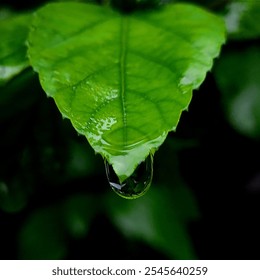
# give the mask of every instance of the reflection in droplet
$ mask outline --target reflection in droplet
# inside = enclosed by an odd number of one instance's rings
[[[132,175],[120,183],[120,182],[111,165],[105,160],[105,167],[108,180],[111,187],[118,195],[124,198],[128,199],[132,199],[137,198],[143,195],[149,188],[151,184],[153,175],[153,156],[150,154],[145,160],[139,164]]]

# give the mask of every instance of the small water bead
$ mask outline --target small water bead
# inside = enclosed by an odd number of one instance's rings
[[[149,188],[151,184],[153,175],[153,156],[149,155],[144,161],[140,163],[131,176],[121,183],[120,182],[111,165],[110,166],[106,160],[105,165],[106,173],[109,183],[112,189],[120,196],[127,199],[132,199],[137,198],[145,194]]]

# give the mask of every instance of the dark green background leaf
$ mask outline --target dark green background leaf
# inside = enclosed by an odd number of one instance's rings
[[[235,129],[244,134],[251,137],[260,137],[260,81],[259,77],[260,71],[260,49],[255,47],[253,48],[249,48],[245,50],[239,50],[225,53],[216,65],[215,71],[218,84],[221,90],[222,96],[222,102],[228,119]]]
[[[59,215],[58,208],[56,207],[50,207],[41,209],[29,216],[19,236],[20,254],[20,259],[59,259],[63,258],[66,253],[65,240],[65,235],[63,234]]]
[[[30,65],[26,56],[27,51],[26,42],[31,22],[31,14],[23,14],[11,15],[7,14],[5,18],[0,18],[0,32],[1,36],[0,45],[0,86],[9,80],[14,76],[18,74],[24,69]]]
[[[240,39],[251,39],[256,38],[260,36],[260,27],[259,20],[260,8],[260,4],[259,0],[236,0],[229,4],[227,13],[225,17],[226,24],[228,33],[231,38]]]
[[[122,232],[127,238],[142,241],[147,243],[151,246],[165,253],[169,258],[180,259],[192,259],[196,258],[194,251],[193,251],[187,230],[187,223],[194,219],[182,214],[182,206],[177,202],[187,200],[191,203],[184,209],[189,216],[196,217],[196,208],[192,196],[185,186],[182,185],[176,186],[171,190],[167,190],[164,186],[153,185],[153,188],[142,198],[132,201],[124,201],[117,197],[113,196],[107,197],[108,205],[108,212],[113,222]],[[113,207],[115,203],[118,207]]]

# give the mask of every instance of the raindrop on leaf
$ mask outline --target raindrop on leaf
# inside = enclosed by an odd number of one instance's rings
[[[126,179],[122,182],[120,182],[111,165],[105,160],[105,165],[106,173],[109,183],[114,192],[115,192],[120,196],[127,199],[134,199],[143,196],[149,188],[151,184],[153,175],[153,155],[150,154],[145,160],[139,164],[131,176]]]

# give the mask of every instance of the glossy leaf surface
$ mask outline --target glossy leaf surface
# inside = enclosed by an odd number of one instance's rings
[[[192,89],[198,88],[204,79],[207,71],[212,67],[213,60],[219,53],[221,45],[225,39],[224,23],[221,19],[193,5],[183,4],[170,5],[155,11],[134,13],[129,15],[122,15],[110,9],[93,5],[76,3],[57,3],[48,5],[37,11],[29,40],[29,57],[34,70],[39,73],[42,86],[48,95],[53,97],[63,116],[68,117],[77,131],[86,136],[89,142],[96,152],[101,154],[113,167],[121,182],[131,175],[138,164],[146,158],[148,154],[155,151],[164,141],[169,131],[174,130],[177,125],[182,110],[187,109],[191,97]]]
[[[0,19],[0,81],[0,86],[9,80],[14,76],[18,74],[29,65],[26,55],[27,50],[26,45],[26,41],[28,34],[31,21],[31,14],[17,15],[7,15]]]

